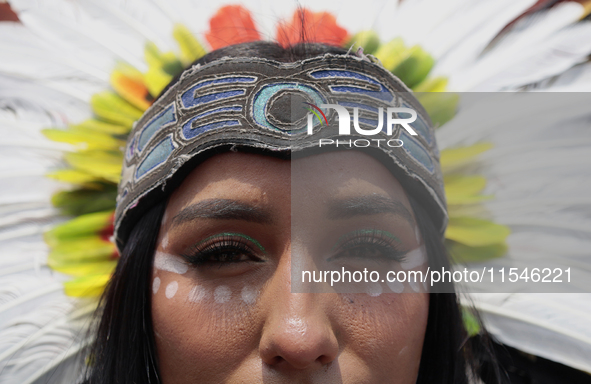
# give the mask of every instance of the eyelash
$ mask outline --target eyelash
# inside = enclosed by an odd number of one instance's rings
[[[364,259],[379,258],[384,258],[399,262],[404,262],[407,251],[403,249],[394,236],[384,231],[374,229],[366,230],[356,231],[344,237],[335,248],[338,252],[327,260],[329,261],[341,258],[360,258]],[[368,248],[372,250],[376,250],[383,256],[379,257],[370,257],[355,255],[351,255],[347,256],[342,254],[355,250],[359,250],[367,252]]]
[[[212,265],[219,265],[219,267],[230,264],[245,262],[261,262],[264,260],[256,254],[261,252],[258,252],[250,245],[248,240],[240,236],[223,234],[225,235],[216,236],[209,238],[191,247],[181,256],[193,265],[197,266]],[[245,260],[239,260],[245,254],[249,258]]]

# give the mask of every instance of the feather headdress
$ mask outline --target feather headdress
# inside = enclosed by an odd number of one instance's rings
[[[66,1],[11,0],[20,22],[0,22],[0,45],[4,53],[0,66],[0,129],[3,134],[0,144],[0,205],[0,373],[0,383],[44,383],[49,375],[66,382],[73,381],[65,365],[75,362],[76,352],[85,345],[80,329],[93,304],[82,306],[71,297],[99,296],[119,257],[110,239],[125,138],[134,123],[177,73],[210,50],[241,42],[272,38],[285,46],[304,39],[355,48],[363,47],[416,93],[436,124],[450,217],[446,238],[452,254],[464,261],[494,260],[500,265],[524,261],[534,253],[555,261],[566,253],[565,247],[578,257],[581,270],[589,270],[589,240],[590,222],[584,213],[591,205],[584,192],[589,185],[591,135],[582,114],[568,123],[578,140],[566,140],[558,147],[543,124],[529,128],[521,137],[538,137],[536,152],[523,145],[507,145],[507,137],[516,131],[508,116],[490,116],[489,124],[473,125],[476,112],[453,92],[530,90],[559,91],[590,91],[591,22],[587,21],[588,3],[523,0],[506,0],[491,2],[419,0],[366,3],[362,7],[369,11],[361,16],[358,4],[346,6],[334,1],[319,1],[299,9],[292,3],[269,2],[264,4],[218,6],[190,0]],[[533,296],[518,292],[471,295],[492,333],[508,345],[591,372],[590,295]],[[551,149],[561,163],[550,169],[543,148]],[[530,112],[550,119],[548,107],[540,104]],[[560,235],[546,236],[547,227],[559,228]],[[553,214],[547,218],[539,218],[540,206]],[[554,340],[560,347],[546,348],[544,340]],[[566,187],[548,184],[558,179]],[[534,178],[538,190],[531,191]]]

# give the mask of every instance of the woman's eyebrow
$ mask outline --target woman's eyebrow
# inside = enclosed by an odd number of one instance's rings
[[[228,199],[208,199],[196,203],[182,209],[179,213],[175,215],[172,221],[172,227],[196,219],[239,220],[264,224],[268,224],[272,223],[272,218],[268,211],[262,209],[244,202]]]
[[[363,216],[381,214],[393,214],[401,216],[408,221],[411,225],[415,225],[415,221],[413,216],[407,208],[400,202],[384,196],[376,195],[369,195],[364,196],[333,200],[328,203],[328,219],[346,219],[358,216]]]

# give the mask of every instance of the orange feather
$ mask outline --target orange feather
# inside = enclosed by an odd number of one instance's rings
[[[313,12],[307,9],[303,8],[297,10],[294,14],[290,22],[282,22],[278,24],[276,36],[278,43],[285,47],[304,42],[309,42],[322,43],[337,46],[343,46],[348,39],[349,34],[346,29],[337,24],[335,16],[328,12]]]
[[[239,5],[229,5],[220,8],[214,16],[210,20],[210,29],[205,35],[206,39],[214,50],[227,46],[242,43],[262,40],[249,11],[245,8]]]
[[[154,99],[150,94],[142,79],[135,78],[118,71],[114,71],[111,75],[111,85],[118,94],[123,98],[138,108],[144,111],[151,105]]]

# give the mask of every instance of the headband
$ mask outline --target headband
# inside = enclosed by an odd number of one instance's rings
[[[148,209],[171,192],[191,169],[215,149],[240,148],[278,155],[290,155],[314,153],[331,146],[319,147],[319,140],[362,143],[356,148],[366,151],[386,165],[405,187],[407,192],[422,204],[443,235],[448,221],[439,157],[432,124],[425,110],[402,82],[381,66],[362,57],[328,54],[296,62],[283,63],[261,58],[224,58],[188,69],[144,114],[134,127],[128,138],[121,180],[118,191],[114,233],[117,246],[122,250],[135,223]],[[350,135],[339,136],[337,113],[334,109],[320,107],[327,104],[343,106],[352,118],[357,108],[359,127],[376,128],[381,119],[385,129],[370,137],[351,129]],[[416,136],[400,125],[395,125],[389,133],[386,129],[387,116],[379,116],[379,112],[394,107],[416,110],[416,119],[410,125]],[[303,103],[325,114],[313,126],[311,135],[306,125],[311,118],[301,114]],[[403,145],[399,146],[386,145],[391,139]]]

